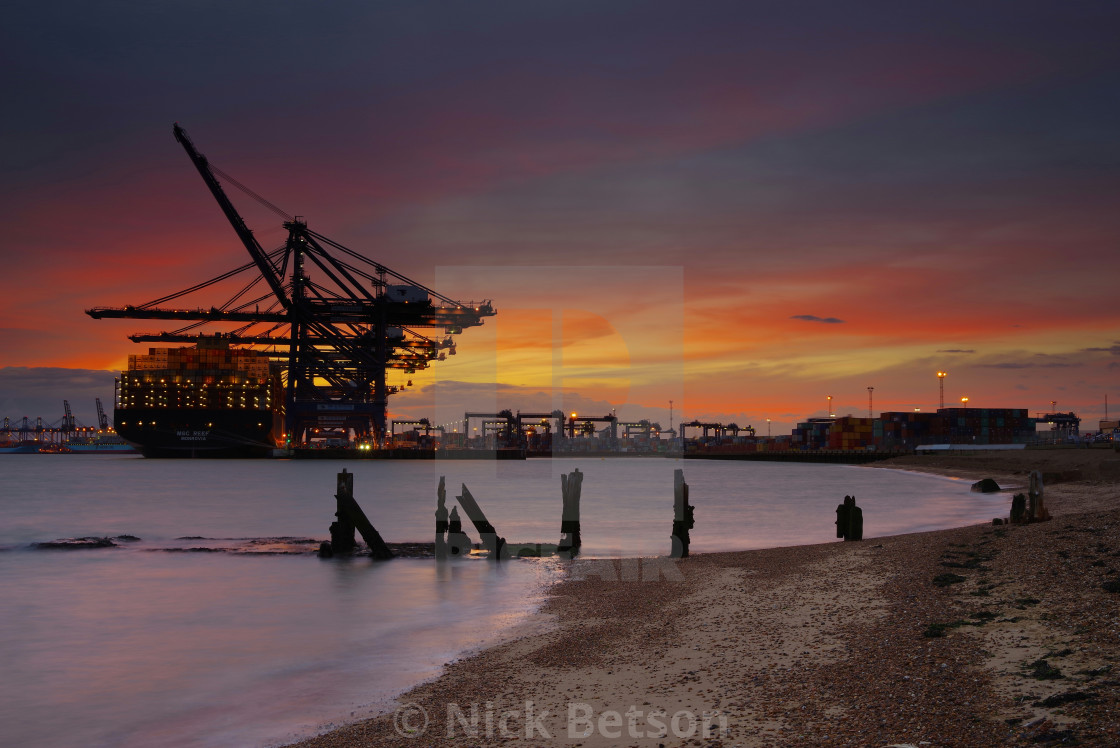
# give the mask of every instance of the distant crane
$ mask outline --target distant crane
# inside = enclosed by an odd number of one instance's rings
[[[109,427],[109,420],[101,403],[100,398],[95,398],[99,430],[104,431],[108,431]]]
[[[65,438],[69,438],[76,429],[76,424],[68,400],[64,400],[64,417],[61,426],[61,430]]]

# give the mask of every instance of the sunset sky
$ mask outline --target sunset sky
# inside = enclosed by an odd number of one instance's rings
[[[113,373],[136,351],[126,334],[172,327],[159,321],[92,320],[85,308],[142,303],[220,274],[249,259],[171,132],[178,120],[212,163],[318,231],[456,299],[491,299],[499,314],[459,337],[458,355],[412,378],[414,387],[391,402],[392,415],[448,420],[467,408],[562,409],[659,420],[710,419],[787,433],[797,421],[827,413],[866,415],[872,386],[875,411],[937,408],[939,368],[946,371],[946,405],[968,395],[970,407],[1076,410],[1087,428],[1120,411],[1120,6],[1115,2],[667,2],[479,0],[475,2],[28,2],[18,1],[5,14],[3,37],[3,293],[0,297],[0,416],[61,418],[63,397],[92,426],[94,395],[111,402]],[[284,241],[280,220],[232,189],[230,196],[267,250]]]

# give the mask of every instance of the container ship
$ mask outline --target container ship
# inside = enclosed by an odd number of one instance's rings
[[[0,442],[0,454],[37,454],[44,443],[37,440],[24,440],[22,441],[10,441]]]
[[[72,438],[63,443],[63,450],[70,453],[93,454],[125,454],[137,452],[135,447],[114,433],[108,433],[86,438]]]
[[[217,337],[200,339],[196,347],[150,348],[148,354],[129,355],[128,367],[116,382],[114,420],[116,433],[147,457],[257,457],[270,455],[283,428],[283,396],[279,367],[270,363],[268,353],[244,349],[231,349],[227,340]]]

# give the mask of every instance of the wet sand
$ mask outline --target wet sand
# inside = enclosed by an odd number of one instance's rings
[[[1116,745],[1120,720],[1120,453],[1080,449],[897,458],[866,469],[900,468],[976,479],[992,477],[1003,486],[1026,486],[1028,470],[1040,469],[1048,476],[1044,497],[1053,521],[1023,526],[980,525],[949,530],[780,549],[699,555],[683,560],[576,561],[569,580],[557,585],[540,616],[555,624],[449,665],[441,677],[403,694],[398,711],[305,741],[300,746],[684,746],[873,746]]]

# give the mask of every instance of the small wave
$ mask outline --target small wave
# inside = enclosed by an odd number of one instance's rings
[[[75,550],[88,549],[111,548],[119,547],[119,543],[129,543],[141,541],[139,537],[128,535],[121,535],[112,537],[89,537],[67,538],[31,543],[30,548],[38,550]]]

